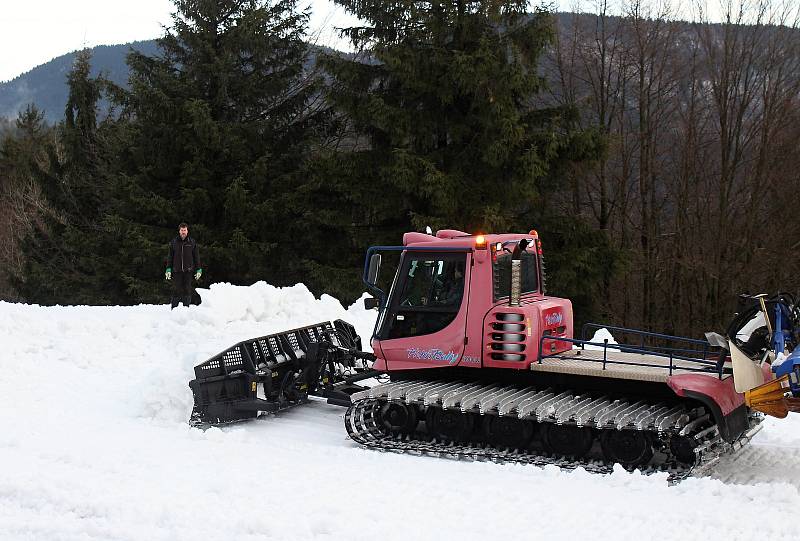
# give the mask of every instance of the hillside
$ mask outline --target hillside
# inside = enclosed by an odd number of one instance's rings
[[[68,94],[66,78],[73,64],[77,50],[58,57],[27,72],[7,82],[0,83],[0,119],[16,119],[19,112],[32,103],[45,112],[45,120],[51,124],[62,120]],[[117,45],[105,45],[92,48],[92,74],[97,75],[101,70],[114,83],[127,87],[128,67],[125,62],[126,56],[132,48],[150,56],[157,54],[158,48],[156,39]],[[322,46],[311,45],[305,68],[312,67],[316,60],[316,54],[321,51],[330,52],[335,50]],[[101,113],[107,111],[108,106],[104,99],[99,104]],[[0,133],[2,130],[2,122],[0,122]],[[349,53],[342,53],[349,57]]]
[[[64,109],[67,99],[66,77],[72,66],[77,52],[75,51],[58,57],[27,72],[22,74],[8,82],[0,83],[0,117],[16,118],[18,111],[25,108],[27,104],[33,103],[39,108],[45,111],[45,117],[48,122],[55,123],[63,117]],[[148,55],[154,55],[157,51],[156,40],[149,40],[117,45],[103,45],[92,48],[93,75],[103,71],[109,79],[118,84],[127,84],[128,69],[124,59],[132,48]]]

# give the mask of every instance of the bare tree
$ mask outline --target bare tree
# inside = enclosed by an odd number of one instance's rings
[[[564,202],[607,233],[628,258],[623,273],[606,283],[606,308],[614,321],[695,336],[708,328],[720,328],[729,318],[738,292],[798,287],[800,280],[786,260],[792,239],[800,235],[800,222],[791,206],[798,186],[800,118],[800,30],[797,23],[800,6],[788,1],[725,0],[721,5],[722,20],[710,18],[705,5],[695,4],[696,18],[691,22],[678,21],[679,9],[673,2],[632,0],[613,10],[609,0],[596,0],[589,13],[562,15],[549,78],[555,100],[580,108],[583,127],[595,127],[607,138],[608,154],[592,169],[574,177]]]

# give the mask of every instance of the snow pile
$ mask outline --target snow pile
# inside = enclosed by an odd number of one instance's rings
[[[374,312],[368,313],[359,302],[346,311],[335,298],[325,295],[318,301],[304,285],[280,289],[259,281],[249,288],[216,283],[208,290],[200,290],[204,303],[190,309],[180,307],[171,312],[168,305],[127,307],[43,307],[0,303],[3,324],[0,331],[9,337],[3,341],[15,384],[24,386],[32,393],[40,394],[42,376],[57,370],[55,379],[78,389],[91,388],[91,395],[104,398],[103,404],[116,409],[107,412],[114,418],[118,415],[184,421],[193,401],[187,384],[194,366],[238,341],[319,322],[341,318],[353,323],[367,343],[374,324]],[[75,404],[64,404],[64,407],[92,406],[91,398],[77,394]],[[52,400],[42,399],[40,407],[53,408]]]
[[[597,330],[588,342],[599,345],[587,345],[582,349],[589,350],[603,350],[606,346],[603,345],[607,339],[607,345],[616,345],[617,343],[610,331],[604,327]],[[579,346],[573,346],[573,349],[581,347]]]
[[[0,530],[1,540],[293,540],[312,539],[395,540],[449,538],[462,539],[572,539],[590,534],[595,540],[744,538],[791,539],[794,534],[781,517],[792,517],[800,505],[800,416],[768,421],[752,447],[717,467],[714,478],[693,479],[668,488],[664,476],[645,477],[620,470],[606,476],[514,465],[501,465],[379,453],[361,449],[345,438],[340,409],[320,401],[274,416],[221,429],[197,430],[185,424],[193,402],[187,385],[196,364],[242,339],[338,318],[352,322],[367,343],[376,317],[359,302],[347,309],[330,296],[317,299],[303,286],[279,289],[260,282],[248,288],[219,284],[202,291],[203,305],[170,311],[168,306],[104,307],[41,307],[0,302]]]

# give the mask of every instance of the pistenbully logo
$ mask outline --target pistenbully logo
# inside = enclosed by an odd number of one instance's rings
[[[436,348],[426,349],[411,348],[407,349],[408,359],[427,360],[446,362],[450,365],[454,365],[458,360],[459,356],[460,355],[452,351],[445,353],[440,349]]]
[[[563,320],[563,314],[560,312],[553,312],[545,316],[545,321],[546,325],[550,326],[555,325],[560,325]]]

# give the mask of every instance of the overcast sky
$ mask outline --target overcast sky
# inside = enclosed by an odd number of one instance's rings
[[[162,25],[169,25],[173,4],[168,0],[4,0],[0,9],[0,82],[9,80],[56,57],[80,48],[104,44],[116,44],[155,38],[163,34]],[[347,26],[353,19],[329,0],[301,0],[300,5],[310,5],[312,9],[310,31],[320,36],[317,42],[341,48],[347,44],[339,41],[333,26]]]
[[[3,0],[0,10],[0,82],[8,80],[56,57],[81,48],[104,44],[116,44],[155,38],[163,34],[162,25],[169,25],[173,4],[168,0]],[[301,0],[301,6],[311,5],[310,32],[316,36],[315,42],[346,50],[348,42],[339,40],[333,28],[347,26],[355,20],[330,0]],[[598,0],[544,0],[548,4],[569,11],[583,10]],[[698,0],[659,0],[668,4],[684,5]],[[727,0],[710,0],[711,5]],[[612,0],[610,4],[617,4],[625,0]]]

